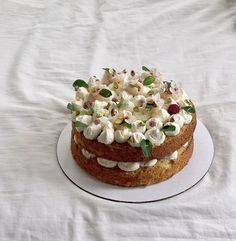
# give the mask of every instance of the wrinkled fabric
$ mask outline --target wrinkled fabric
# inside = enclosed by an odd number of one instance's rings
[[[235,144],[236,130],[236,1],[232,0],[162,0],[158,1],[144,0],[111,1],[99,0],[60,1],[14,0],[5,0],[0,3],[0,173],[0,241],[32,241],[119,240],[135,241],[154,240],[236,240],[236,149]],[[117,203],[100,199],[82,191],[70,182],[65,176],[57,163],[56,144],[61,131],[70,120],[70,115],[65,105],[74,97],[72,83],[77,78],[87,79],[91,75],[102,75],[101,67],[128,68],[140,69],[142,65],[149,67],[156,67],[169,79],[180,81],[196,105],[198,117],[208,128],[213,138],[215,149],[214,161],[209,171],[203,180],[190,190],[180,195],[163,201],[144,204],[131,204]]]

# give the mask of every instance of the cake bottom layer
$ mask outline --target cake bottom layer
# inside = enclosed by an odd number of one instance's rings
[[[109,168],[101,166],[97,162],[96,157],[92,157],[88,159],[83,155],[82,150],[79,145],[75,142],[73,136],[71,139],[71,149],[74,160],[79,164],[79,166],[91,175],[104,182],[111,184],[128,187],[143,186],[149,185],[163,181],[171,177],[180,171],[188,162],[192,155],[193,149],[193,137],[189,141],[188,145],[184,150],[180,152],[177,159],[173,160],[167,160],[163,159],[159,160],[154,166],[150,167],[142,167],[137,170],[133,171],[126,171],[120,170],[117,166],[113,168]]]

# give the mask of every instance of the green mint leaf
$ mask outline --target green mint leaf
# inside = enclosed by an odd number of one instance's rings
[[[101,68],[104,70],[108,72],[109,72],[109,68]]]
[[[121,108],[122,104],[123,105],[124,98],[122,96],[121,99],[119,103],[117,103],[117,107],[118,109]]]
[[[175,131],[176,127],[173,125],[168,125],[164,126],[161,130],[164,132],[169,131]]]
[[[116,73],[116,71],[113,67],[112,69],[112,74],[115,75]]]
[[[88,84],[83,80],[82,79],[78,79],[74,81],[73,86],[75,88],[81,87],[88,88]]]
[[[155,79],[155,77],[153,76],[149,76],[145,78],[143,82],[144,87],[145,86],[149,86],[148,85],[152,84]]]
[[[140,143],[140,146],[142,150],[144,156],[147,157],[151,155],[152,153],[152,143],[148,140],[143,139]]]
[[[68,103],[67,106],[67,110],[68,108],[71,112],[75,111],[75,107],[73,103]]]
[[[88,125],[82,122],[78,121],[76,121],[75,124],[76,127],[82,130],[86,128],[87,126],[88,128]]]
[[[100,95],[106,98],[111,96],[112,94],[112,92],[110,90],[106,89],[101,89],[99,92]]]
[[[187,112],[191,113],[195,113],[195,110],[193,106],[186,106],[181,108]]]
[[[126,127],[130,129],[132,128],[132,124],[129,123],[125,121],[124,120],[121,124],[121,125]]]
[[[171,87],[171,82],[167,82],[167,86],[169,90]]]
[[[142,70],[145,71],[149,71],[150,73],[150,71],[147,67],[143,66],[142,65]]]

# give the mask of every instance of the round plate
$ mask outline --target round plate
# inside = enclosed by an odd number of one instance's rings
[[[60,135],[57,146],[57,157],[61,168],[67,177],[76,185],[81,189],[91,194],[104,199],[120,202],[137,203],[153,202],[175,196],[191,188],[203,178],[210,168],[213,158],[214,148],[212,139],[207,129],[202,122],[198,120],[196,129],[194,133],[194,149],[193,154],[187,165],[178,173],[166,181],[148,186],[142,187],[122,187],[104,183],[98,180],[84,171],[73,159],[70,148],[71,134],[71,123],[67,124]]]

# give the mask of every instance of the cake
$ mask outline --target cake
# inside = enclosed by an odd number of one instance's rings
[[[172,80],[167,80],[155,69],[150,69],[144,66],[140,74],[133,70],[129,71],[125,70],[119,72],[114,69],[104,68],[104,73],[101,79],[94,76],[90,77],[87,82],[81,79],[77,79],[73,84],[76,93],[75,99],[66,106],[72,114],[71,149],[72,155],[77,164],[88,173],[101,181],[111,184],[128,187],[143,186],[160,182],[170,178],[186,166],[192,155],[194,143],[193,135],[196,125],[196,116],[194,104],[180,85],[180,84]]]

